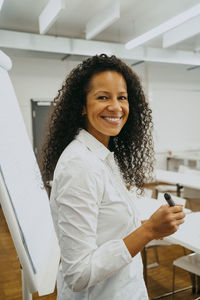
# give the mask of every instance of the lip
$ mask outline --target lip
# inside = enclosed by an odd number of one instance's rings
[[[107,116],[102,116],[100,117],[104,119],[107,118],[120,119],[124,116],[123,115],[117,116],[112,116],[114,115],[110,116],[109,115]]]

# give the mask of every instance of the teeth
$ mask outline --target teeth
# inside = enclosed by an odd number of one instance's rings
[[[111,121],[117,121],[121,119],[119,118],[113,118],[109,117],[105,117],[103,118]]]

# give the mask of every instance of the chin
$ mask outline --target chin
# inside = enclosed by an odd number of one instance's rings
[[[122,130],[113,130],[111,131],[106,135],[111,136],[117,136],[120,132]]]

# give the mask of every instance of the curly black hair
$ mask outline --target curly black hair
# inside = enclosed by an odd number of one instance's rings
[[[108,146],[109,150],[114,152],[114,155],[122,175],[127,185],[135,185],[141,193],[144,187],[146,180],[152,177],[153,165],[153,142],[151,133],[153,124],[152,123],[151,110],[148,105],[138,76],[134,73],[132,69],[114,55],[110,56],[103,54],[96,55],[85,60],[72,70],[65,80],[54,101],[52,110],[50,115],[46,140],[42,148],[41,157],[41,170],[43,179],[45,183],[53,178],[53,173],[58,160],[65,147],[70,143],[85,125],[84,118],[82,115],[83,107],[86,103],[86,98],[89,82],[93,75],[105,71],[115,71],[121,74],[125,79],[127,87],[129,106],[129,114],[128,119],[124,126],[118,135],[110,137],[109,145]]]

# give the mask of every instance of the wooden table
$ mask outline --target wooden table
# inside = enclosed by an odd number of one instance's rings
[[[175,184],[184,185],[182,186],[200,190],[200,176],[195,175],[187,174],[176,172],[164,170],[160,170],[158,169],[155,171],[156,181],[161,182],[163,182],[169,184]]]

